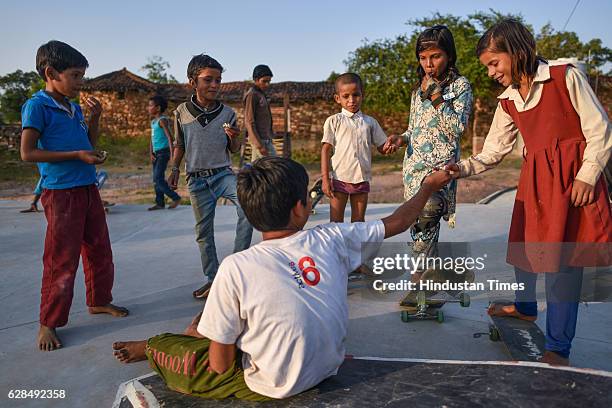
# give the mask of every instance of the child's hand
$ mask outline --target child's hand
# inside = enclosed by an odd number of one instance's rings
[[[330,199],[336,198],[335,197],[331,183],[329,179],[330,178],[323,178],[322,183],[322,190],[325,195],[326,196]]]
[[[179,176],[179,172],[177,171],[172,171],[170,175],[167,180],[169,186],[172,190],[176,190],[178,187]]]
[[[579,207],[589,205],[595,202],[595,190],[594,186],[582,181],[575,179],[572,185],[571,198],[571,202],[574,207]]]
[[[92,164],[94,165],[101,164],[105,161],[106,157],[106,156],[102,155],[95,151],[90,151],[82,150],[77,152],[78,159],[88,164]]]
[[[236,127],[227,127],[225,126],[223,127],[226,134],[230,139],[233,139],[239,136],[240,132],[240,129]]]
[[[455,179],[459,178],[460,174],[460,170],[459,166],[455,163],[449,163],[451,164],[447,164],[444,168],[445,171],[449,172],[451,178]]]
[[[268,155],[268,151],[266,147],[264,145],[260,145],[257,149],[261,155],[266,156]]]
[[[448,183],[450,182],[452,178],[447,170],[437,170],[432,173],[425,178],[422,183],[422,186],[426,186],[432,189],[432,191],[438,191]]]
[[[386,154],[391,154],[395,152],[402,146],[403,142],[402,137],[395,135],[390,135],[387,139],[387,140],[383,146],[383,153]]]
[[[90,111],[92,119],[93,118],[99,118],[102,112],[102,106],[99,100],[94,97],[87,97],[85,101],[85,102],[88,107]]]
[[[155,161],[155,155],[152,153],[150,153],[150,157],[151,163],[154,163]]]

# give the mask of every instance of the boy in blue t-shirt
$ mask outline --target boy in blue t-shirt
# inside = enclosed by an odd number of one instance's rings
[[[104,162],[107,153],[94,151],[93,147],[97,141],[99,120],[102,111],[100,102],[94,98],[87,98],[85,102],[91,112],[89,120],[85,121],[80,106],[69,100],[78,96],[88,62],[80,52],[67,44],[57,41],[51,41],[38,48],[36,59],[36,69],[46,83],[45,90],[36,93],[22,106],[21,158],[25,161],[38,163],[43,189],[41,200],[44,208],[47,224],[44,252],[38,344],[40,350],[51,351],[62,346],[55,329],[64,326],[67,322],[73,295],[74,281],[81,254],[85,276],[87,304],[91,314],[106,313],[119,317],[127,316],[129,310],[111,304],[114,273],[111,247],[104,209],[96,184],[96,165]]]
[[[168,196],[173,202],[167,207],[170,209],[176,208],[180,203],[181,197],[174,191],[169,186],[165,178],[165,172],[167,168],[168,162],[173,160],[172,149],[172,138],[169,127],[169,119],[163,114],[167,107],[167,102],[165,98],[159,95],[155,95],[149,99],[147,110],[152,117],[151,124],[151,134],[150,151],[151,161],[153,165],[153,177],[155,193],[155,205],[147,209],[151,211],[165,208],[165,202],[164,195]]]

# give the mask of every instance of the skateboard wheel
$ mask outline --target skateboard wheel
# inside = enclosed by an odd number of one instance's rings
[[[444,316],[443,311],[439,310],[436,313],[436,319],[438,322],[439,323],[443,323],[444,321]]]
[[[317,195],[317,193],[313,191],[313,192],[310,193],[310,195],[312,199],[316,199]]]
[[[463,307],[469,307],[470,305],[471,300],[469,294],[465,293],[462,293],[460,296],[460,305]]]
[[[406,323],[410,321],[410,316],[408,312],[409,311],[401,311],[401,320]]]
[[[490,324],[489,327],[489,339],[494,342],[496,342],[500,340],[501,338],[499,331],[494,325]]]

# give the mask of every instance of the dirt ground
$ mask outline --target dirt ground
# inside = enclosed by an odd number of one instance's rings
[[[151,176],[147,168],[139,166],[134,167],[128,166],[103,166],[109,174],[109,178],[101,191],[102,198],[110,202],[128,204],[138,204],[153,203],[154,197]],[[510,160],[498,168],[471,178],[459,180],[458,185],[458,203],[474,203],[494,192],[504,188],[516,186],[520,169],[515,161]],[[403,188],[401,170],[401,163],[382,162],[373,164],[373,179],[371,183],[370,203],[398,203],[403,201]],[[26,178],[19,180],[10,180],[0,181],[0,199],[21,200],[26,201],[31,199],[36,178]],[[312,184],[320,175],[316,164],[306,165]],[[180,184],[178,192],[185,199],[183,204],[190,204],[184,178]]]

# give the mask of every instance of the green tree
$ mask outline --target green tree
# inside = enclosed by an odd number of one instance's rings
[[[547,59],[551,59],[575,57],[587,63],[588,70],[589,74],[593,75],[599,73],[605,64],[612,61],[612,51],[608,48],[603,46],[601,39],[593,39],[586,43],[582,43],[575,32],[563,31],[555,31],[550,23],[542,27],[540,31],[536,36],[537,48],[538,54]]]
[[[506,14],[491,9],[487,11],[474,13],[465,17],[436,13],[429,17],[411,20],[406,23],[414,29],[411,33],[401,34],[394,38],[371,41],[365,39],[363,45],[350,53],[345,63],[349,71],[358,72],[364,80],[367,89],[366,108],[383,113],[394,111],[408,111],[410,95],[418,80],[416,72],[417,62],[415,52],[417,36],[425,29],[438,24],[446,25],[452,32],[455,40],[459,71],[470,81],[476,101],[492,98],[500,92],[500,87],[487,77],[486,69],[480,64],[475,54],[476,45],[481,35],[494,24],[504,19],[511,18],[522,22],[533,32],[533,27],[526,23],[521,14]],[[607,63],[611,62],[611,50],[603,46],[600,39],[593,39],[585,43],[581,42],[575,32],[556,32],[550,24],[546,24],[536,36],[538,52],[545,58],[576,57],[588,62],[591,74],[597,72]]]
[[[37,73],[33,71],[29,72],[25,72],[17,70],[13,72],[0,77],[0,88],[2,92],[0,95],[0,118],[2,122],[11,123],[19,122],[21,115],[21,107],[32,94],[37,91],[44,88],[44,82]]]
[[[335,81],[341,74],[334,71],[332,71],[326,80],[326,82],[331,82],[331,83],[335,82]]]
[[[501,19],[514,18],[522,21],[521,15],[504,14],[491,10],[487,12],[481,12],[465,17],[460,17],[435,13],[432,17],[410,20],[407,24],[414,28],[411,34],[402,34],[393,39],[384,39],[371,42],[366,39],[363,45],[351,53],[345,63],[350,71],[359,73],[367,85],[367,93],[366,104],[368,108],[381,112],[398,111],[408,111],[411,92],[417,84],[418,77],[416,72],[418,65],[415,53],[417,36],[425,29],[440,24],[446,25],[453,34],[457,52],[458,67],[462,75],[466,76],[471,83],[476,98],[488,97],[498,86],[487,77],[486,71],[475,56],[475,50],[478,40],[487,27]]]
[[[162,84],[171,83],[179,83],[172,75],[166,73],[166,70],[170,68],[170,64],[161,57],[159,56],[152,56],[147,59],[147,63],[141,67],[141,71],[145,72],[148,79],[153,82]]]

